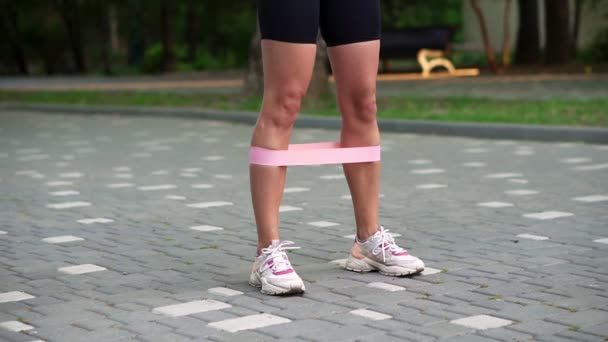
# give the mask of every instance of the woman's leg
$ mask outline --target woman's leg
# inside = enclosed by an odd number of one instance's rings
[[[345,147],[356,147],[380,145],[380,137],[376,117],[376,79],[378,64],[379,40],[370,41],[329,47],[328,51],[336,83],[338,105],[342,115],[341,145]],[[357,237],[361,240],[365,240],[377,231],[379,225],[378,221],[380,162],[371,162],[348,164],[343,165],[344,170],[352,197],[357,229]]]
[[[264,92],[262,108],[253,132],[251,145],[264,148],[278,150],[287,149],[293,126],[299,110],[301,101],[306,92],[311,78],[316,52],[316,44],[298,44],[262,39],[262,48],[264,75]],[[256,165],[250,164],[250,183],[252,200],[258,235],[258,255],[262,248],[268,247],[272,240],[279,240],[279,218],[278,211],[283,193],[286,175],[286,167]]]

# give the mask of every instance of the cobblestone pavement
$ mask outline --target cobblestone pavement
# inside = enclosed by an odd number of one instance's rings
[[[206,341],[262,341],[278,339],[289,341],[430,341],[441,339],[456,341],[600,341],[608,339],[608,146],[579,144],[481,140],[400,134],[383,134],[382,225],[400,235],[396,241],[424,260],[428,267],[423,275],[401,278],[348,272],[339,266],[351,247],[354,221],[347,186],[340,169],[335,166],[290,167],[281,216],[282,238],[294,241],[303,248],[289,254],[298,272],[305,280],[307,291],[303,296],[267,297],[247,284],[256,238],[248,186],[247,156],[250,127],[218,122],[187,119],[47,114],[3,111],[0,116],[0,341]],[[336,140],[337,131],[297,130],[294,143]]]

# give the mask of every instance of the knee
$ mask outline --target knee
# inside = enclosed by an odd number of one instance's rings
[[[286,87],[264,99],[266,109],[266,113],[264,113],[267,122],[280,129],[290,129],[295,122],[301,107],[302,100],[305,94],[305,90],[298,87]]]
[[[362,125],[376,125],[376,120],[377,106],[375,92],[376,91],[370,90],[358,92],[351,95],[346,99],[346,102],[341,105],[345,109],[343,114],[344,121],[349,124]]]

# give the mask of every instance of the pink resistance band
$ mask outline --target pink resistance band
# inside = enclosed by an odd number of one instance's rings
[[[323,142],[321,143],[295,144],[290,144],[287,150],[274,150],[252,146],[250,149],[249,158],[250,164],[274,166],[311,165],[354,163],[380,161],[380,146],[356,147],[340,147],[340,142]]]

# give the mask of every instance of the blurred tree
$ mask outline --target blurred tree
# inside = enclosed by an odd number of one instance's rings
[[[540,52],[539,25],[538,18],[539,14],[538,7],[539,7],[538,0],[518,0],[519,22],[515,60],[519,64],[537,64],[540,60]]]
[[[567,63],[571,58],[571,35],[569,21],[569,0],[545,0],[545,28],[546,35],[545,62],[549,64]]]
[[[174,5],[173,0],[161,0],[160,22],[161,28],[163,52],[162,57],[162,70],[165,72],[175,71],[176,67],[175,48],[175,43],[173,35]]]
[[[199,45],[199,32],[198,28],[199,24],[198,1],[196,0],[188,0],[186,5],[185,26],[184,39],[187,45],[187,51],[186,60],[191,63],[195,62],[196,57],[196,53]]]
[[[80,73],[85,73],[87,69],[82,38],[82,30],[79,10],[81,1],[77,0],[54,0],[54,5],[60,16],[64,25],[65,30],[67,34],[76,71]]]
[[[29,72],[28,62],[26,56],[25,49],[20,21],[20,14],[18,11],[16,2],[9,0],[2,0],[0,3],[0,10],[1,16],[0,18],[2,25],[0,26],[5,33],[5,37],[7,42],[15,64],[16,64],[18,73],[23,74],[28,74]]]
[[[498,67],[495,56],[493,47],[490,41],[486,24],[484,15],[477,1],[478,0],[470,0],[470,4],[474,10],[479,22],[483,43],[487,58],[489,67],[492,71],[497,72],[499,68]]]
[[[511,45],[510,22],[511,8],[512,0],[505,0],[505,5],[503,23],[503,36],[502,59],[502,68],[505,69],[510,65]]]
[[[102,62],[103,73],[107,75],[112,75],[112,61],[111,38],[110,15],[110,7],[111,1],[107,0],[94,0],[93,3],[97,19],[97,33],[98,41],[100,45],[100,49]]]

